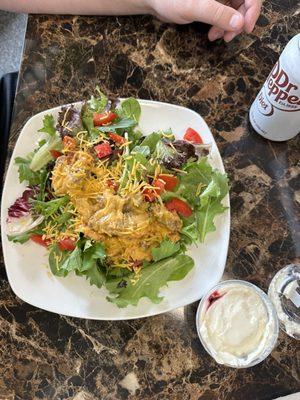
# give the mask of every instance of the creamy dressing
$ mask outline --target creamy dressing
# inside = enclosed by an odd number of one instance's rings
[[[261,355],[269,346],[270,340],[274,335],[275,326],[273,319],[269,317],[268,309],[263,299],[253,287],[239,283],[234,283],[229,285],[225,285],[210,295],[200,314],[200,333],[202,340],[209,351],[218,363],[239,367],[246,366],[261,356]]]

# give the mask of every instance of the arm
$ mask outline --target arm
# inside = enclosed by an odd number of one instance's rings
[[[119,15],[142,14],[152,13],[147,0],[0,0],[0,9],[8,11],[28,13],[55,14],[89,15]]]
[[[0,0],[0,9],[10,11],[30,13],[53,14],[92,15],[121,15],[144,14],[152,14],[165,21],[173,22],[183,24],[195,21],[204,22],[212,25],[209,34],[209,39],[212,40],[223,37],[227,41],[232,40],[234,36],[244,31],[250,33],[253,29],[260,12],[261,4],[261,0],[219,0],[226,1],[227,5],[215,0]]]

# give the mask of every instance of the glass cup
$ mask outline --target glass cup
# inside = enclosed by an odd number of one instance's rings
[[[270,327],[270,331],[264,346],[259,354],[252,358],[247,355],[240,358],[236,356],[236,362],[230,363],[222,362],[223,365],[235,368],[247,368],[255,365],[263,361],[271,352],[274,348],[277,342],[279,329],[279,324],[276,311],[271,301],[266,294],[256,286],[248,282],[240,280],[227,280],[221,282],[215,286],[202,298],[197,310],[196,319],[196,323],[198,335],[202,344],[205,349],[216,361],[220,363],[216,358],[217,355],[215,351],[206,340],[201,333],[201,322],[205,317],[207,309],[208,300],[212,294],[224,291],[226,289],[230,290],[230,286],[236,285],[240,285],[252,290],[258,295],[265,307],[268,319],[267,323]]]

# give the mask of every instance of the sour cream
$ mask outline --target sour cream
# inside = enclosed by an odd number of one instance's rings
[[[230,281],[224,281],[212,289],[201,301],[197,314],[197,327],[199,336],[205,348],[214,358],[219,363],[238,368],[252,366],[263,360],[273,349],[277,340],[278,334],[278,323],[276,314],[272,304],[265,293],[252,284],[243,281],[234,280]]]

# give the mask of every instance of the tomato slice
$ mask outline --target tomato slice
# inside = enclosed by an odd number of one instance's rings
[[[108,180],[107,183],[108,187],[112,188],[113,189],[117,192],[119,186],[116,182],[112,180]]]
[[[93,118],[94,126],[100,126],[105,125],[110,123],[117,118],[117,114],[114,113],[110,111],[106,112],[100,113],[94,113]]]
[[[56,159],[62,155],[62,153],[56,150],[50,150],[50,155],[51,153],[52,157]]]
[[[60,240],[58,243],[60,249],[62,250],[73,251],[75,249],[76,245],[76,240],[72,238],[67,238]]]
[[[105,142],[94,147],[95,150],[99,159],[101,159],[112,154],[112,149],[109,143]]]
[[[75,149],[76,145],[76,140],[72,137],[68,136],[64,136],[63,141],[63,145],[64,147],[69,149],[70,150],[71,150]]]
[[[189,127],[186,131],[184,136],[184,140],[188,141],[194,144],[202,144],[203,142],[203,141],[199,133],[193,129]]]
[[[153,181],[152,186],[154,186],[155,187],[154,192],[158,195],[160,195],[165,189],[165,182],[162,180],[158,178]]]
[[[179,182],[179,180],[176,176],[172,175],[166,175],[162,174],[158,176],[158,180],[160,180],[164,182],[164,184],[165,182],[164,189],[169,191],[173,191],[175,187],[176,187]]]
[[[30,237],[31,240],[36,243],[42,246],[47,248],[50,244],[51,242],[48,240],[43,238],[43,235],[36,234],[32,234]]]
[[[153,202],[157,197],[157,194],[153,191],[155,190],[153,190],[146,188],[144,189],[143,189],[142,193],[144,197],[145,200],[149,202]]]
[[[192,215],[192,211],[193,212],[190,206],[184,201],[181,201],[183,200],[177,198],[173,198],[165,203],[165,207],[170,211],[175,211],[181,215],[187,218]]]
[[[117,144],[121,145],[125,143],[125,138],[115,133],[111,132],[109,134],[109,138],[115,142]]]

